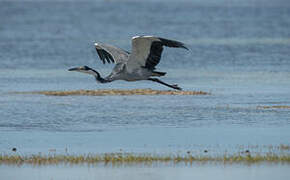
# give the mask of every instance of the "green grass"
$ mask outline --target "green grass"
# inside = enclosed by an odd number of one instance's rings
[[[130,153],[124,152],[121,148],[119,152],[113,153],[92,154],[74,155],[66,153],[64,154],[57,154],[56,151],[49,151],[49,154],[26,155],[21,155],[21,153],[16,152],[17,150],[13,148],[9,154],[0,153],[0,165],[2,164],[23,165],[21,164],[44,165],[71,164],[110,164],[114,165],[116,164],[120,165],[139,164],[147,164],[158,163],[175,164],[182,163],[186,164],[201,163],[215,163],[232,164],[234,163],[239,164],[274,163],[290,164],[290,146],[287,144],[281,144],[279,145],[238,145],[234,148],[235,150],[221,152],[218,147],[197,147],[192,149],[192,151],[187,151],[168,154],[137,153]]]
[[[246,153],[238,153],[230,155],[225,154],[221,156],[203,155],[193,155],[188,152],[187,155],[161,155],[145,154],[123,153],[110,153],[102,154],[72,155],[29,155],[25,156],[17,155],[0,155],[0,164],[13,164],[17,165],[26,164],[40,165],[67,164],[96,164],[100,163],[107,164],[133,164],[168,163],[208,163],[212,162],[223,163],[245,163],[249,164],[258,163],[285,163],[290,164],[290,153],[276,153],[270,152],[263,154],[255,153],[253,156],[250,152]]]

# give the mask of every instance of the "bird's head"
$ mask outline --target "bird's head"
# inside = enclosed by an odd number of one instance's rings
[[[95,75],[100,76],[100,74],[98,72],[91,68],[87,66],[79,66],[81,67],[71,68],[67,70],[69,71],[73,71],[80,72],[93,75],[95,76],[97,76]]]
[[[111,82],[111,80],[109,80],[102,78],[100,74],[95,70],[87,66],[80,66],[82,67],[71,68],[67,70],[69,71],[73,71],[80,72],[93,75],[97,81],[98,82],[102,83]]]

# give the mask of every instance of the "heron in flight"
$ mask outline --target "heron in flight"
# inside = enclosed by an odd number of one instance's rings
[[[99,57],[103,64],[112,62],[116,64],[111,72],[108,76],[104,78],[95,70],[87,66],[83,66],[69,69],[69,71],[75,71],[89,74],[93,75],[98,82],[103,83],[107,83],[111,82],[115,80],[136,81],[143,80],[148,80],[153,81],[177,90],[183,90],[176,84],[168,84],[155,77],[165,76],[166,72],[155,71],[155,67],[160,61],[162,52],[164,46],[178,48],[183,48],[189,50],[183,43],[177,41],[151,36],[136,36],[132,38],[132,51],[131,53],[120,48],[105,44],[97,43],[94,44]]]

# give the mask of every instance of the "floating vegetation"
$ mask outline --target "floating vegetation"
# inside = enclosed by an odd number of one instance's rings
[[[84,90],[64,91],[46,91],[26,92],[17,92],[20,94],[40,94],[52,96],[68,96],[77,95],[96,96],[103,96],[122,95],[210,95],[210,93],[201,91],[184,91],[166,90],[162,90],[142,89],[122,90],[120,89],[101,89],[99,90]]]
[[[277,105],[275,106],[257,106],[257,108],[268,109],[290,109],[290,106],[286,105]]]
[[[15,155],[0,155],[0,164],[14,164],[18,165],[25,164],[41,165],[66,164],[101,164],[99,163],[108,164],[140,164],[163,163],[174,163],[172,164],[181,163],[207,163],[211,162],[224,163],[246,163],[250,164],[257,163],[285,163],[290,164],[290,154],[276,154],[272,152],[269,152],[265,154],[251,154],[250,152],[244,153],[239,153],[231,155],[224,154],[223,156],[199,155],[192,155],[189,151],[185,156],[177,155],[159,155],[145,154],[123,153],[108,153],[97,155],[99,154],[93,155],[94,154],[82,155],[31,155],[27,156]]]
[[[281,144],[278,148],[281,150],[290,150],[290,146],[289,145]]]
[[[290,146],[287,144],[281,144],[279,145],[238,145],[236,153],[225,150],[224,153],[218,151],[214,152],[211,148],[194,149],[182,152],[166,154],[144,153],[129,153],[120,149],[120,151],[115,153],[108,153],[92,154],[94,153],[76,155],[67,153],[67,147],[65,150],[66,154],[57,154],[55,149],[49,149],[49,154],[44,154],[40,153],[36,155],[22,155],[12,150],[10,154],[0,153],[0,164],[23,165],[21,164],[44,165],[69,164],[100,164],[123,165],[148,164],[157,163],[176,164],[181,163],[185,164],[202,163],[221,163],[225,164],[240,163],[246,164],[267,163],[277,163],[290,164]]]

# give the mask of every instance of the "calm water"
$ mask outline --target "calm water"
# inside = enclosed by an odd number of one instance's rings
[[[169,2],[165,1],[151,2],[139,2],[89,1],[85,2],[69,1],[39,2],[35,1],[23,2],[12,1],[6,2],[0,1],[0,153],[11,153],[12,147],[17,147],[19,154],[49,153],[51,149],[62,154],[67,147],[69,153],[114,152],[121,149],[131,152],[186,152],[187,150],[200,149],[219,146],[221,151],[225,149],[234,149],[238,145],[269,145],[290,144],[290,109],[262,109],[257,106],[290,105],[290,3],[286,1],[269,2],[265,0],[234,2],[223,0],[219,2]],[[167,88],[151,82],[114,82],[110,84],[96,84],[94,78],[84,74],[68,72],[68,68],[85,65],[95,68],[103,74],[108,74],[113,65],[103,65],[98,59],[93,47],[93,41],[110,43],[128,50],[131,48],[130,38],[136,35],[152,35],[179,40],[186,43],[191,50],[165,48],[159,70],[169,73],[162,79],[166,82],[179,84],[185,90],[199,90],[211,92],[210,96],[115,96],[93,97],[86,96],[54,97],[38,95],[30,95],[10,94],[18,91],[97,89],[118,88],[122,89],[147,88],[167,90]]]
[[[0,166],[0,172],[4,180],[5,179],[18,179],[20,175],[22,179],[39,180],[44,180],[48,179],[59,180],[67,179],[74,180],[101,179],[99,180],[122,180],[133,179],[148,180],[146,179],[155,180],[164,179],[168,180],[183,179],[209,179],[224,180],[228,180],[235,179],[240,180],[247,179],[252,180],[261,179],[265,180],[280,179],[289,179],[289,174],[284,173],[289,171],[289,166],[278,165],[260,166],[241,166],[239,165],[223,166],[203,165],[197,164],[190,167],[150,167],[146,166],[132,167],[115,167],[75,166],[49,166],[35,167],[31,166],[23,167]]]

